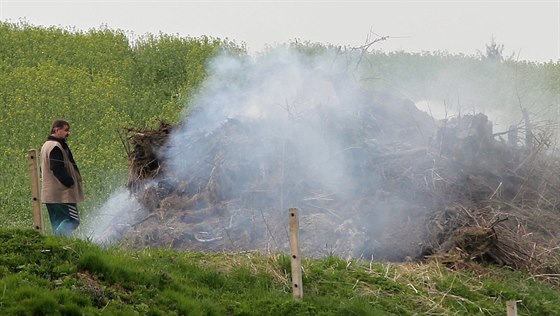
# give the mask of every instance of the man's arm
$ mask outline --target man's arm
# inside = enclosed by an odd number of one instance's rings
[[[50,169],[53,171],[54,175],[61,183],[67,187],[71,187],[74,183],[74,181],[65,166],[64,161],[63,155],[61,149],[58,147],[54,147],[51,151],[49,156],[50,164]]]

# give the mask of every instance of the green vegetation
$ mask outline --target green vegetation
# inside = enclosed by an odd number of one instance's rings
[[[27,227],[31,224],[30,207],[30,188],[26,157],[29,149],[39,149],[48,134],[52,121],[60,117],[69,120],[73,126],[70,141],[78,162],[86,180],[86,194],[89,198],[83,206],[85,212],[103,201],[118,186],[122,186],[126,177],[127,156],[118,132],[122,127],[142,127],[157,123],[160,119],[177,123],[186,101],[205,77],[205,67],[208,60],[222,49],[240,53],[244,49],[232,43],[206,37],[197,39],[166,36],[145,36],[132,45],[123,32],[104,29],[81,33],[52,28],[47,29],[25,25],[0,24],[0,123],[4,128],[7,142],[0,146],[0,192],[0,227]]]
[[[520,315],[557,315],[560,311],[560,292],[520,273],[502,269],[478,266],[477,274],[467,271],[451,271],[436,262],[419,265],[414,263],[404,264],[376,263],[365,261],[347,261],[334,257],[303,260],[304,297],[302,301],[292,299],[290,277],[290,257],[283,255],[266,256],[255,253],[239,253],[235,254],[182,252],[160,249],[137,251],[118,249],[102,249],[86,241],[41,235],[30,229],[0,229],[0,311],[4,315],[269,315],[492,315],[505,314],[505,301],[520,300],[518,304]]]
[[[127,158],[119,132],[122,128],[151,126],[161,119],[174,123],[188,110],[189,101],[206,77],[206,65],[213,56],[224,50],[234,54],[245,54],[243,45],[212,38],[183,38],[167,35],[147,35],[132,44],[124,32],[106,29],[83,32],[0,23],[0,124],[4,127],[5,139],[0,146],[0,311],[7,315],[187,315],[412,315],[416,314],[441,315],[504,314],[506,300],[520,300],[519,314],[560,315],[560,295],[557,289],[522,273],[492,267],[476,266],[476,272],[449,270],[436,262],[424,264],[393,264],[343,260],[333,257],[316,260],[304,259],[304,301],[298,302],[291,298],[289,258],[283,255],[264,256],[252,253],[236,254],[181,252],[159,249],[136,251],[113,248],[103,249],[86,241],[42,236],[26,228],[32,226],[30,190],[28,175],[27,151],[32,148],[39,149],[47,135],[52,119],[63,118],[72,122],[71,144],[85,180],[87,201],[81,206],[83,216],[105,201],[126,180]],[[464,106],[471,112],[471,105],[512,113],[525,106],[544,119],[558,119],[560,87],[560,61],[540,64],[508,60],[502,62],[469,56],[452,56],[442,53],[421,54],[366,52],[358,67],[364,85],[416,100],[428,99]],[[309,57],[333,48],[318,44],[307,43],[294,45]]]

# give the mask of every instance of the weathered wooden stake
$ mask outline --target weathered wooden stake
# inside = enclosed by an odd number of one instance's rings
[[[292,275],[293,295],[294,299],[299,300],[303,299],[303,291],[302,276],[301,259],[299,254],[300,250],[299,243],[299,217],[297,208],[289,208],[289,225],[291,256],[291,271]]]
[[[507,316],[516,316],[518,315],[517,310],[517,301],[513,300],[511,300],[506,302]]]
[[[37,150],[32,149],[28,151],[29,168],[32,190],[32,204],[33,210],[34,228],[43,234],[43,221],[41,211],[41,201],[39,181],[38,165],[37,154]]]

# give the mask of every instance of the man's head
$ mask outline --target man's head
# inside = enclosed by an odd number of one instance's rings
[[[52,125],[51,131],[51,135],[57,138],[61,139],[65,139],[69,136],[70,132],[70,125],[67,121],[63,120],[55,120]]]

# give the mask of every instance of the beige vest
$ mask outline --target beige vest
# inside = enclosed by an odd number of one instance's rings
[[[41,164],[42,186],[42,203],[77,203],[83,201],[84,197],[82,179],[78,170],[76,170],[70,160],[67,153],[59,142],[50,140],[45,142],[41,149]],[[74,184],[69,188],[63,185],[54,175],[50,167],[50,153],[54,147],[59,147],[63,154],[64,164],[70,175],[74,180]]]

